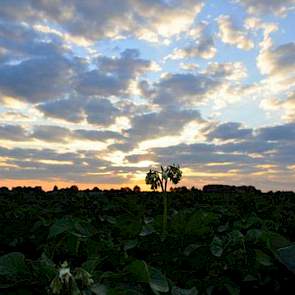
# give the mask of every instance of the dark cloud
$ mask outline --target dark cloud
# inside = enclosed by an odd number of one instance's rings
[[[145,34],[152,35],[154,40],[158,36],[174,35],[187,29],[192,23],[196,15],[202,9],[202,1],[196,0],[174,1],[172,6],[169,1],[155,0],[151,1],[141,0],[120,0],[99,1],[93,0],[86,1],[72,0],[58,0],[53,2],[48,0],[25,0],[19,1],[1,0],[1,8],[0,17],[5,20],[11,20],[20,21],[31,23],[43,21],[45,19],[50,22],[55,23],[74,36],[82,36],[92,40],[123,36],[136,36],[139,38],[148,39]],[[167,30],[173,25],[173,30]]]
[[[41,140],[48,142],[69,142],[73,140],[82,140],[99,141],[103,142],[109,139],[120,140],[124,139],[123,135],[117,132],[105,130],[89,130],[81,129],[71,130],[67,128],[56,126],[52,126],[45,125],[41,126],[35,126],[33,131],[31,137],[36,139]]]
[[[55,99],[65,95],[72,87],[72,81],[74,74],[72,65],[70,61],[64,58],[41,57],[43,58],[36,58],[23,61],[21,63],[13,65],[0,65],[0,93],[9,96],[17,97],[21,100],[34,103]]]
[[[113,106],[113,104],[107,99],[90,99],[85,106],[85,110],[88,123],[99,125],[109,125],[114,122],[115,118],[119,114],[119,110]]]
[[[78,123],[84,120],[91,124],[105,126],[112,124],[115,120],[117,116],[121,114],[121,111],[117,108],[106,98],[86,97],[79,96],[75,97],[53,101],[40,104],[37,107],[40,111],[44,113],[47,117],[51,117],[60,119],[71,122]]]
[[[160,105],[169,106],[177,106],[178,104],[191,105],[197,104],[201,102],[208,95],[215,90],[222,83],[218,81],[211,78],[210,76],[202,74],[169,74],[155,84],[155,90],[152,96],[154,102]]]
[[[141,141],[146,139],[150,139],[157,138],[170,135],[178,135],[183,129],[186,124],[192,121],[202,121],[199,111],[195,110],[184,110],[170,109],[166,109],[160,112],[149,113],[142,115],[134,116],[131,121],[132,127],[126,131],[130,138],[136,142]]]
[[[111,163],[98,157],[98,153],[95,151],[83,151],[62,153],[51,149],[44,149],[40,150],[34,149],[26,149],[16,148],[8,149],[0,146],[0,155],[7,158],[0,172],[0,177],[6,179],[35,179],[58,180],[69,181],[90,182],[94,181],[98,183],[110,183],[123,182],[124,178],[119,176],[111,176],[112,172]],[[109,166],[109,170],[105,168]]]
[[[295,141],[295,123],[290,123],[288,124],[267,127],[266,127],[258,129],[258,132],[257,137],[261,139],[261,140],[272,141],[280,141],[278,142],[285,141]]]
[[[40,110],[46,117],[50,117],[60,119],[71,122],[78,123],[82,121],[85,117],[84,107],[85,101],[84,103],[83,97],[74,97],[76,96],[66,99],[62,99],[53,101],[49,101],[41,104],[39,104],[36,106],[38,110]]]
[[[8,22],[0,22],[0,48],[6,50],[2,57],[2,62],[9,62],[9,61],[25,59],[33,57],[58,57],[66,53],[71,51],[63,46],[63,41],[60,37],[56,36],[51,36],[48,40],[44,40],[44,35],[33,30],[30,26],[23,24]]]
[[[68,129],[63,127],[55,126],[36,126],[34,129],[32,136],[34,138],[48,142],[64,142],[68,141],[71,136],[71,131]]]
[[[233,122],[227,122],[229,123],[224,123],[219,125],[207,134],[207,137],[209,140],[218,139],[226,140],[231,139],[236,139],[238,140],[245,139],[248,137],[252,136],[252,129],[247,128],[243,128],[241,123]]]
[[[124,136],[120,133],[112,131],[106,131],[92,130],[78,129],[80,130],[76,130],[73,132],[74,138],[81,139],[85,139],[93,141],[104,141],[109,139],[113,139],[120,140],[124,139]]]
[[[26,140],[27,134],[26,135],[26,131],[22,126],[12,125],[0,125],[0,139],[3,140],[18,141],[22,141]]]
[[[149,69],[151,65],[150,61],[139,58],[139,51],[134,49],[125,49],[118,58],[100,57],[97,60],[97,69],[85,73],[80,77],[80,81],[76,89],[82,94],[87,95],[98,95],[107,97],[113,95],[128,95],[127,91],[130,81]]]

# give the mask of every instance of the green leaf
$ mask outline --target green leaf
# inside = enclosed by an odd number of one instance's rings
[[[148,283],[149,281],[149,273],[147,264],[144,261],[140,260],[136,260],[132,262],[127,266],[127,269],[132,275],[134,279],[138,282],[143,282]]]
[[[107,295],[108,291],[107,293],[107,287],[105,285],[97,283],[97,284],[92,285],[90,289],[94,294],[99,295]]]
[[[74,221],[68,218],[62,218],[57,220],[56,220],[49,230],[49,234],[48,238],[52,238],[62,233],[67,232],[68,232],[74,228]]]
[[[145,261],[139,260],[135,260],[130,264],[128,265],[127,270],[131,273],[133,277],[137,282],[141,282],[148,283],[153,291],[157,294],[157,292],[168,292],[169,290],[169,286],[166,277],[162,274],[160,270],[156,268],[148,266]]]
[[[68,217],[64,217],[55,221],[53,225],[51,226],[49,230],[49,234],[48,238],[52,238],[57,236],[60,234],[64,233],[68,233],[78,238],[86,238],[92,236],[96,231],[94,227],[88,222],[82,221],[78,219]]]
[[[0,257],[0,275],[3,276],[11,277],[15,278],[19,276],[21,276],[29,272],[25,263],[25,256],[21,253],[17,252],[13,252],[6,255]]]
[[[227,290],[228,291],[230,295],[238,295],[240,294],[240,290],[239,286],[238,286],[232,282],[228,283],[225,283],[224,285]]]
[[[155,232],[156,232],[154,228],[151,224],[145,224],[147,225],[143,225],[142,229],[139,235],[142,236],[147,236]]]
[[[191,215],[186,225],[184,230],[186,234],[190,235],[194,235],[201,236],[208,234],[213,231],[212,227],[214,223],[218,220],[218,216],[215,213],[202,210],[197,210],[199,211],[194,212],[192,216]]]
[[[217,229],[218,232],[225,232],[229,227],[229,223],[228,222],[224,225],[220,225]]]
[[[183,253],[185,256],[189,256],[192,252],[199,248],[203,246],[202,244],[191,244],[189,245],[185,248]]]
[[[261,264],[265,266],[270,266],[274,263],[272,263],[272,258],[268,255],[263,252],[264,251],[259,250],[255,250],[256,256],[256,260]]]
[[[114,217],[110,216],[106,216],[106,221],[111,224],[117,224],[117,219]]]
[[[94,272],[97,266],[98,266],[102,259],[100,258],[102,257],[97,256],[95,257],[89,257],[86,262],[85,261],[82,265],[82,268],[86,270],[87,272],[92,273]]]
[[[57,270],[55,265],[54,262],[47,257],[46,254],[43,253],[36,263],[35,261],[32,265],[37,276],[40,281],[52,281],[52,280],[57,274]]]
[[[125,242],[124,247],[124,251],[126,251],[132,249],[136,247],[138,243],[138,240],[134,239],[136,240],[129,240]]]
[[[277,250],[279,257],[282,263],[286,265],[291,271],[295,273],[295,244],[292,245],[287,247],[281,248]]]
[[[157,268],[150,267],[149,270],[149,284],[153,291],[164,292],[168,292],[169,290],[169,286],[166,277],[162,274],[160,270],[156,269]]]
[[[212,241],[210,245],[210,250],[213,255],[217,257],[220,257],[222,254],[224,249],[223,246],[223,241],[219,238],[216,236],[215,236]]]
[[[245,276],[243,280],[245,282],[250,282],[257,281],[257,278],[250,274],[249,274]]]
[[[196,295],[198,294],[198,290],[194,287],[190,289],[182,289],[177,287],[173,287],[171,293],[173,295]]]

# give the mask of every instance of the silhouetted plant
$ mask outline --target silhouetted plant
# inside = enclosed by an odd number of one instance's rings
[[[156,170],[152,169],[147,173],[145,180],[146,184],[151,185],[151,189],[155,190],[159,187],[161,187],[163,199],[163,237],[165,237],[167,228],[168,211],[167,198],[167,187],[168,181],[170,181],[174,184],[176,184],[180,181],[182,176],[182,172],[179,165],[173,164],[174,165],[170,165],[165,168],[161,165],[161,171]]]

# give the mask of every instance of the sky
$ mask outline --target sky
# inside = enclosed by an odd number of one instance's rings
[[[207,184],[253,185],[262,190],[295,190],[295,0],[107,0],[0,0],[0,186],[40,186],[50,190],[56,183],[60,188],[75,184],[82,188],[117,188],[138,185],[144,188],[145,172],[160,165],[179,164],[184,174],[180,185],[200,187]]]

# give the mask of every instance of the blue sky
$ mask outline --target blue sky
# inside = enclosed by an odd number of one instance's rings
[[[2,0],[0,15],[0,177],[4,186],[41,185],[48,190],[56,183],[61,186],[77,184],[81,187],[114,187],[144,185],[145,172],[150,168],[173,162],[179,163],[184,172],[183,185],[200,187],[208,183],[222,183],[255,185],[263,190],[294,189],[295,171],[295,85],[294,0],[230,0],[226,1],[184,0],[141,0],[101,1],[97,0],[17,1]]]

